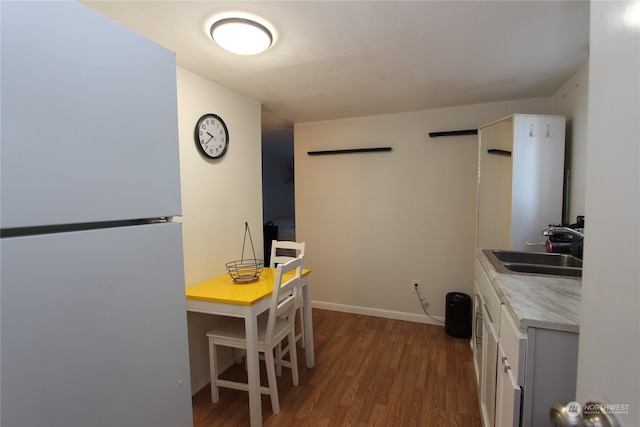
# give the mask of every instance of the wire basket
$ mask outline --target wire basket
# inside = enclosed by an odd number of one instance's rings
[[[263,260],[257,259],[245,259],[243,260],[239,260],[228,262],[226,266],[228,273],[235,283],[242,284],[251,283],[258,281],[263,269],[264,264]]]
[[[228,273],[235,283],[242,284],[252,283],[258,281],[264,267],[264,260],[255,258],[255,251],[249,227],[247,222],[245,222],[245,232],[243,242],[242,259],[229,262],[225,264]],[[253,258],[244,259],[244,255],[247,233],[249,236],[253,257]]]

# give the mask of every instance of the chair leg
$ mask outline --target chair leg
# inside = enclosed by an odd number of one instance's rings
[[[265,352],[265,361],[267,373],[269,393],[271,398],[272,410],[273,414],[277,415],[280,411],[278,392],[277,386],[277,382],[273,349],[268,349]]]
[[[209,338],[209,358],[210,370],[211,392],[212,402],[215,403],[219,401],[219,389],[217,385],[217,380],[218,376],[217,369],[217,362],[216,347],[213,338]]]
[[[282,360],[282,342],[279,342],[275,348],[275,359],[278,360]],[[275,368],[277,376],[281,376],[282,372],[282,366],[281,364],[277,364]]]
[[[305,342],[305,330],[304,323],[303,306],[301,303],[297,310],[299,318],[300,332],[301,337],[300,338],[301,344],[301,348],[305,348],[306,343]]]
[[[299,378],[297,358],[297,348],[295,344],[295,332],[293,329],[289,335],[289,340],[291,344],[289,346],[289,352],[293,383],[296,387],[299,383]]]

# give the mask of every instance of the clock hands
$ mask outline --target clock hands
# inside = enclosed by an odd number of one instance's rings
[[[216,153],[220,151],[223,147],[222,143],[218,143],[218,142],[214,135],[213,135],[207,131],[204,132],[208,135],[209,135],[210,138],[205,142],[202,144],[207,148],[205,149],[209,149],[209,145],[208,147],[209,142],[213,139],[218,145],[215,147],[213,147]]]

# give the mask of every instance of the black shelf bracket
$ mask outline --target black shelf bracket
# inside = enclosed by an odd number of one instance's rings
[[[498,149],[489,149],[486,151],[490,154],[505,156],[511,157],[512,155],[511,151],[504,150]]]
[[[467,135],[477,135],[478,132],[477,129],[471,129],[467,130],[448,131],[436,132],[430,132],[429,135],[431,138],[438,137],[454,136]]]
[[[364,148],[350,149],[330,150],[312,151],[308,151],[308,155],[313,156],[322,155],[345,154],[355,153],[378,152],[387,152],[392,151],[392,147],[377,147],[375,148]]]

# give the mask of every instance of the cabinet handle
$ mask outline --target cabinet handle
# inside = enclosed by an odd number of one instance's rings
[[[482,324],[483,316],[482,317],[482,312],[479,308],[476,311],[476,322],[475,326],[476,332],[475,337],[476,335],[476,345],[481,345],[483,341],[482,332],[480,328]]]

